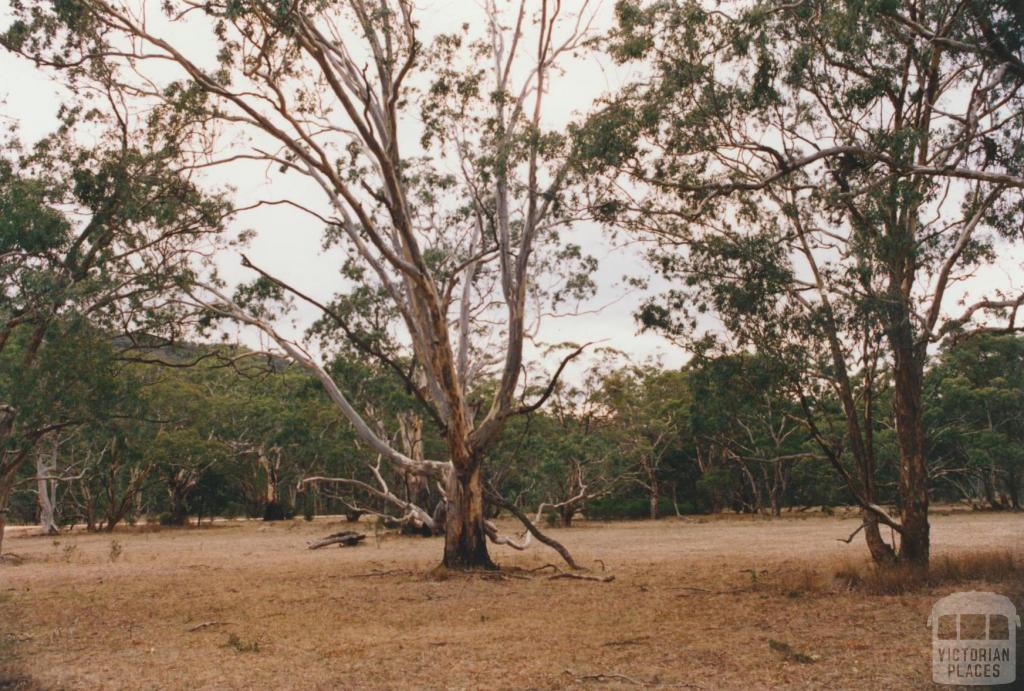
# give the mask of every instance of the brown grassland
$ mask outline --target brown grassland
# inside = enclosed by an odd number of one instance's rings
[[[839,541],[858,525],[854,518],[795,515],[773,521],[758,518],[678,519],[629,523],[586,523],[552,533],[598,576],[614,575],[612,582],[552,579],[552,568],[529,571],[556,561],[556,554],[539,544],[522,553],[493,547],[500,574],[439,574],[442,540],[375,535],[371,524],[361,526],[370,535],[360,547],[307,550],[305,542],[348,525],[329,519],[275,523],[234,522],[196,529],[127,529],[108,534],[33,535],[31,530],[12,530],[4,546],[19,558],[0,566],[0,688],[303,688],[779,688],[927,689],[930,685],[929,609],[938,597],[960,589],[994,590],[1009,595],[1024,612],[1024,514],[946,513],[933,519],[934,582],[911,589],[901,578],[873,579],[860,536],[849,545]]]

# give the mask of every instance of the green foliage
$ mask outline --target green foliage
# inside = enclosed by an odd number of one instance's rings
[[[418,226],[425,269],[450,299],[461,284],[486,291],[498,276],[487,262],[499,220],[490,190],[507,179],[513,205],[540,183],[516,179],[538,151],[539,178],[559,181],[539,199],[550,206],[532,256],[531,302],[556,307],[594,295],[597,263],[585,243],[568,241],[556,229],[576,216],[561,171],[590,186],[592,215],[608,226],[647,233],[651,266],[672,285],[638,310],[639,322],[690,347],[694,359],[681,371],[603,361],[576,383],[561,383],[547,407],[509,422],[490,457],[488,479],[504,496],[526,507],[580,499],[559,517],[638,517],[656,511],[748,511],[851,502],[836,470],[878,487],[872,500],[893,501],[902,444],[894,418],[894,366],[924,372],[930,342],[947,339],[926,377],[924,403],[930,473],[940,495],[1017,508],[1024,469],[1024,350],[1015,336],[965,338],[961,319],[932,328],[921,282],[940,274],[950,257],[953,282],[992,261],[1004,242],[1021,240],[1023,199],[988,178],[1023,171],[1020,58],[1024,16],[1015,3],[927,3],[907,22],[895,0],[724,3],[619,0],[615,28],[600,44],[617,62],[643,64],[644,77],[603,100],[587,120],[566,133],[542,129],[480,65],[489,48],[473,40],[467,26],[397,50],[423,57],[424,89],[396,89],[388,106],[419,108],[423,156],[403,158],[396,173]],[[82,97],[66,104],[60,130],[26,150],[11,143],[0,159],[0,402],[15,407],[12,430],[0,440],[0,501],[16,479],[27,479],[27,453],[47,434],[61,437],[61,452],[83,475],[68,485],[66,513],[97,529],[148,514],[177,525],[196,515],[291,516],[296,482],[313,473],[368,480],[366,450],[313,379],[286,362],[235,348],[181,342],[205,337],[213,316],[194,312],[172,298],[191,285],[232,212],[224,197],[201,190],[189,171],[193,146],[205,143],[207,123],[226,116],[209,92],[267,68],[291,83],[287,102],[304,123],[330,119],[296,33],[298,19],[340,9],[332,3],[238,0],[203,6],[217,44],[215,72],[165,84],[141,121],[116,105],[117,68],[103,58],[117,39],[83,3],[14,1],[15,19],[0,40],[10,51],[46,57],[77,81],[106,86],[113,110]],[[422,387],[423,358],[395,333],[402,319],[389,286],[367,265],[350,259],[339,268],[346,289],[332,297],[309,335],[318,340],[330,373],[386,439],[397,437],[399,413],[422,417],[426,457],[445,458],[444,424]],[[378,165],[355,143],[324,148],[337,157],[318,170],[365,190],[368,215],[351,227],[327,221],[324,249],[367,235],[369,221],[398,211],[370,181]],[[289,306],[286,287],[264,275],[234,292],[236,302],[256,316],[272,318]],[[968,94],[972,105],[1002,103],[993,128],[943,114]],[[303,516],[343,509],[357,497],[308,489],[300,495]],[[485,372],[472,377],[466,408],[482,418],[498,386]],[[350,18],[363,34],[396,38],[387,9]],[[474,185],[440,165],[455,150]],[[524,220],[514,214],[505,231],[514,246],[524,238]],[[916,35],[914,25],[945,27],[943,41]],[[278,157],[282,172],[294,171],[298,146]],[[710,314],[724,327],[718,339],[703,332]],[[474,228],[480,236],[453,237],[449,228]],[[931,173],[915,169],[947,151]],[[486,370],[491,353],[469,352]],[[32,512],[30,499],[14,506],[24,517]],[[974,217],[978,232],[960,235]],[[855,439],[868,450],[855,459]]]
[[[1020,508],[1024,486],[1024,338],[1011,335],[979,335],[953,344],[944,349],[936,365],[928,373],[926,384],[926,424],[931,454],[935,461],[932,469],[940,487],[955,497],[961,497],[993,507]]]
[[[15,142],[5,142],[0,154],[0,280],[5,285],[0,300],[0,400],[7,419],[0,433],[0,512],[4,512],[18,474],[42,439],[66,435],[77,428],[125,418],[138,409],[135,378],[122,374],[123,361],[136,358],[156,341],[175,338],[195,317],[173,295],[190,284],[203,260],[200,252],[217,246],[227,208],[222,198],[200,190],[182,165],[182,148],[196,125],[186,117],[170,123],[153,114],[155,130],[133,130],[116,104],[106,111],[71,102],[61,109],[61,128],[26,151]],[[52,39],[52,26],[36,14],[42,36],[26,37],[29,27],[16,24],[3,40],[17,48],[31,41]],[[124,516],[129,508],[110,499],[107,523]],[[80,24],[66,2],[54,8],[60,20]],[[117,437],[106,447],[111,455],[124,444]],[[96,516],[88,511],[87,522],[94,526]]]

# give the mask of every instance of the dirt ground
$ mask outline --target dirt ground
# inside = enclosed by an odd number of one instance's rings
[[[376,537],[371,525],[360,526],[370,535],[361,547],[308,550],[305,542],[348,525],[327,519],[278,523],[238,522],[200,528],[41,537],[13,529],[4,546],[21,560],[0,566],[0,687],[84,689],[445,688],[830,688],[895,689],[930,687],[930,632],[925,623],[934,600],[954,590],[989,589],[1010,595],[1024,613],[1024,584],[1016,580],[930,588],[910,595],[872,595],[850,589],[832,577],[839,568],[864,562],[866,550],[860,537],[848,545],[839,541],[858,525],[854,518],[794,516],[773,521],[737,518],[624,523],[587,523],[551,532],[599,576],[614,575],[611,583],[550,578],[552,569],[523,573],[558,559],[551,550],[536,544],[525,552],[493,547],[493,555],[506,570],[496,575],[430,575],[442,552],[441,538]],[[1008,550],[1024,558],[1024,514],[973,513],[934,516],[932,549],[939,557],[977,550]]]

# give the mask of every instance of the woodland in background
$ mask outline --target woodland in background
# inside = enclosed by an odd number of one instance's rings
[[[923,573],[929,563],[931,500],[965,501],[979,508],[1019,508],[1022,472],[1021,292],[1006,272],[993,271],[967,298],[956,291],[1020,250],[1024,223],[1024,15],[1014,2],[770,0],[711,8],[700,2],[617,2],[611,28],[595,29],[598,10],[586,2],[484,3],[477,21],[427,38],[406,0],[166,2],[154,16],[130,0],[17,1],[1,44],[65,84],[69,94],[56,133],[30,146],[11,140],[0,162],[0,315],[0,538],[7,517],[103,528],[149,516],[173,524],[215,515],[371,514],[410,531],[445,534],[444,566],[492,569],[486,542],[523,547],[533,537],[571,556],[532,525],[530,514],[570,525],[577,513],[592,518],[855,505],[872,559],[879,564],[908,563]],[[539,342],[544,318],[570,316],[599,292],[589,243],[569,234],[578,229],[640,245],[668,288],[638,307],[639,325],[665,335],[693,356],[686,368],[672,372],[585,344]],[[241,254],[252,281],[228,290],[216,262],[251,238],[236,225],[263,206],[288,206],[322,231],[322,248],[339,259],[333,285],[293,285]],[[567,63],[591,50],[641,74],[558,124],[548,96],[571,76]],[[242,203],[204,176],[244,162],[263,167],[275,180],[299,178],[307,196]],[[218,330],[245,327],[275,349],[269,356],[215,341]],[[298,302],[317,309],[322,318],[296,337],[280,332]],[[508,510],[528,528],[521,538],[499,535],[491,517]],[[581,362],[591,363],[584,377],[560,377]]]
[[[404,512],[380,497],[373,452],[357,439],[319,386],[296,366],[258,353],[198,346],[163,350],[163,367],[120,358],[116,340],[106,340],[106,360],[57,363],[51,381],[63,383],[87,374],[106,396],[101,408],[91,403],[90,420],[51,435],[19,473],[10,509],[13,523],[37,523],[49,530],[76,523],[97,531],[143,520],[167,525],[197,524],[218,517],[284,518],[333,514],[377,516],[395,528]],[[752,354],[701,355],[681,370],[629,364],[610,354],[578,386],[560,385],[549,406],[511,425],[495,451],[489,479],[506,500],[531,514],[543,504],[546,523],[569,526],[575,518],[616,519],[730,511],[778,516],[783,510],[829,509],[853,504],[846,487],[793,416],[799,404],[778,387],[781,374],[769,360]],[[1024,484],[1024,337],[986,334],[947,349],[931,362],[926,375],[926,426],[932,499],[982,509],[1019,510]],[[416,402],[385,373],[339,355],[329,369],[371,405],[383,434],[396,440],[413,433],[428,455],[443,445],[436,430],[416,415]],[[887,506],[898,502],[892,422],[885,414],[876,416],[879,497]],[[398,496],[436,509],[438,492],[406,476],[384,472],[387,484]],[[835,400],[826,427],[840,443],[844,422]],[[298,483],[315,475],[354,479],[345,487]],[[888,408],[886,386],[875,401],[881,412]],[[17,367],[18,357],[8,356],[3,364]]]

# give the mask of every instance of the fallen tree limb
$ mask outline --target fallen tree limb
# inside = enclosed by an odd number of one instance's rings
[[[548,563],[543,565],[529,570],[530,573],[534,573],[545,570],[550,568],[556,572],[560,572],[560,569],[556,565]]]
[[[364,578],[383,577],[401,575],[412,575],[413,572],[407,570],[395,569],[397,570],[379,571],[355,574],[341,577],[344,578]]]
[[[332,483],[348,485],[361,489],[403,510],[407,514],[400,520],[404,520],[410,516],[429,528],[433,531],[435,527],[434,519],[427,511],[411,502],[407,501],[396,495],[389,488],[380,471],[381,458],[378,456],[376,466],[369,466],[379,484],[379,488],[353,478],[347,478],[316,476],[304,478],[297,484],[300,489],[310,483]]]
[[[569,669],[565,669],[565,674],[569,675],[579,682],[593,681],[601,683],[612,682],[620,682],[643,687],[645,683],[621,674],[613,673],[578,674]]]
[[[496,571],[494,572],[485,573],[480,576],[483,580],[503,581],[515,579],[522,580],[532,580],[531,576],[521,573]]]
[[[607,647],[621,646],[644,645],[650,640],[650,636],[638,636],[640,637],[606,641],[601,645]]]
[[[684,682],[670,682],[646,681],[632,678],[622,674],[612,672],[606,673],[592,673],[588,674],[578,673],[570,669],[565,669],[563,673],[570,676],[577,682],[583,683],[588,682],[596,682],[600,684],[614,683],[658,688],[702,689],[703,687],[697,684]]]
[[[563,579],[586,580],[591,581],[608,583],[614,580],[614,575],[599,576],[565,572],[556,565],[549,563],[531,570],[530,573],[535,573],[549,568],[556,572],[552,575],[548,577],[548,580]]]
[[[614,581],[615,577],[614,575],[599,576],[573,573],[569,572],[560,572],[549,577],[549,580],[563,579],[585,580],[606,583]]]
[[[325,537],[309,544],[308,548],[313,550],[334,544],[338,544],[343,547],[346,546],[355,546],[366,538],[366,534],[357,533],[350,531],[343,531]]]
[[[750,587],[744,587],[722,590],[709,590],[701,588],[689,587],[680,587],[676,588],[670,588],[670,590],[681,590],[690,591],[676,595],[677,598],[691,597],[697,594],[718,595],[733,595],[743,593],[754,592],[754,589]]]

